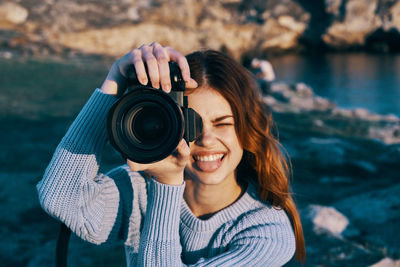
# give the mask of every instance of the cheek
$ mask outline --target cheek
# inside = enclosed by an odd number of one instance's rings
[[[236,154],[237,153],[241,154],[243,151],[235,130],[234,128],[230,128],[223,131],[221,130],[218,134],[220,140],[223,140],[224,144],[227,145],[230,151]]]

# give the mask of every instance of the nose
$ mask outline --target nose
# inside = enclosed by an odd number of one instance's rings
[[[211,127],[207,125],[203,124],[203,128],[200,136],[195,140],[195,144],[199,146],[208,147],[210,147],[215,144],[216,140],[215,134],[213,132]]]

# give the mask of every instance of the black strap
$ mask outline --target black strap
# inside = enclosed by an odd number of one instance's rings
[[[66,267],[67,265],[67,261],[68,243],[70,238],[71,230],[63,223],[61,223],[60,228],[59,234],[56,247],[56,267]]]

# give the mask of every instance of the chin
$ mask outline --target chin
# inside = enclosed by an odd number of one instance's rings
[[[208,185],[217,185],[221,183],[225,180],[225,177],[220,174],[218,176],[218,173],[201,173],[195,172],[197,173],[194,173],[196,178],[200,183]]]
[[[188,179],[192,180],[198,183],[206,185],[217,185],[223,183],[229,175],[227,175],[227,173],[220,170],[217,170],[213,172],[206,172],[200,171],[195,168],[191,167],[187,167],[185,170],[185,178]]]

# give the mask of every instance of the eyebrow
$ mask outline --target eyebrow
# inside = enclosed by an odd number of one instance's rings
[[[225,115],[220,117],[219,117],[212,120],[213,123],[219,122],[226,119],[232,117],[233,119],[233,115]]]

